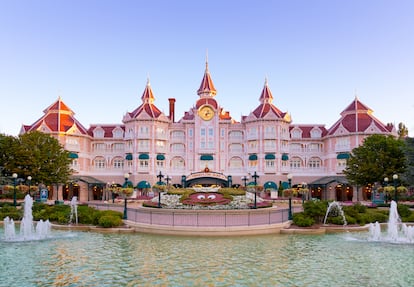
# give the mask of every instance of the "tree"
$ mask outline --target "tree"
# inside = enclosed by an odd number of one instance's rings
[[[401,179],[409,186],[413,186],[414,184],[414,138],[406,137],[404,140],[405,144],[404,151],[407,161],[407,168],[406,172],[402,175]]]
[[[69,178],[72,173],[70,166],[71,160],[69,157],[69,152],[65,150],[56,139],[49,135],[36,131],[21,135],[16,138],[8,136],[0,136],[0,166],[3,166],[3,173],[8,176],[15,172],[22,178],[26,178],[30,175],[36,182],[48,185],[55,183],[65,183]]]
[[[408,129],[401,121],[398,125],[398,134],[400,139],[404,138],[408,136]]]
[[[403,150],[404,146],[404,142],[391,136],[377,135],[373,135],[366,138],[361,146],[353,149],[344,172],[347,178],[351,183],[359,185],[364,185],[381,181],[386,177],[391,179],[393,174],[402,174],[406,171],[407,165],[406,158]]]

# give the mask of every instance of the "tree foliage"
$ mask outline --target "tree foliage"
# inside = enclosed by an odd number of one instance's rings
[[[404,148],[404,152],[407,160],[407,168],[406,172],[402,175],[402,180],[403,180],[408,184],[406,185],[413,186],[414,184],[414,138],[412,138],[406,137],[404,140],[405,144]]]
[[[408,136],[408,129],[401,121],[398,125],[398,134],[400,139],[404,138]]]
[[[67,181],[72,172],[70,165],[71,161],[69,154],[57,140],[51,136],[37,131],[26,133],[17,137],[8,136],[4,135],[0,135],[0,164],[4,176],[9,176],[13,173],[17,173],[20,178],[26,178],[30,175],[33,179],[33,181],[49,185],[53,183],[63,183]]]
[[[378,135],[373,135],[366,138],[361,146],[353,149],[344,173],[349,181],[354,184],[363,185],[382,181],[385,176],[391,179],[393,174],[401,175],[406,171],[407,165],[406,158],[403,150],[405,145],[403,141],[390,136]]]

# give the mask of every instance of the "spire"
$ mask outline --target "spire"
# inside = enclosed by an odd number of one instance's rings
[[[262,104],[265,103],[272,103],[273,99],[273,98],[272,94],[268,85],[268,80],[266,76],[265,79],[264,87],[263,89],[260,97],[259,100]]]
[[[153,92],[150,83],[149,77],[147,77],[147,83],[145,89],[141,98],[144,103],[148,103],[152,104],[154,102],[155,98],[153,94]]]
[[[207,94],[207,96],[213,97],[215,96],[217,92],[215,88],[208,69],[208,55],[206,52],[206,66],[203,78],[200,86],[198,90],[197,89],[197,93],[200,97],[204,94]]]

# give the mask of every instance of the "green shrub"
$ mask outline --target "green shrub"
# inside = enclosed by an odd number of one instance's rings
[[[2,220],[8,216],[11,219],[16,220],[21,220],[19,219],[23,218],[23,211],[22,209],[18,209],[13,206],[6,205],[1,208],[0,209],[0,220]]]
[[[306,201],[303,206],[304,210],[304,214],[308,217],[313,218],[314,222],[321,223],[323,222],[327,209],[327,202],[325,201],[316,201],[310,200],[312,201]]]
[[[406,218],[410,216],[412,212],[411,211],[409,207],[410,206],[408,206],[404,204],[398,204],[397,208],[398,210],[398,212],[401,218]]]
[[[356,218],[353,217],[345,214],[345,217],[347,221],[347,224],[350,225],[356,224],[357,222]]]
[[[106,228],[110,228],[114,227],[121,226],[123,223],[122,219],[116,215],[104,215],[99,218],[98,225],[99,226]]]
[[[301,227],[307,227],[311,226],[315,223],[314,219],[308,216],[303,212],[299,212],[301,213],[297,213],[293,214],[293,223],[298,226]]]

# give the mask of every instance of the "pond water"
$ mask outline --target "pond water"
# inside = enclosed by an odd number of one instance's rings
[[[144,234],[106,234],[87,232],[76,232],[54,231],[51,239],[38,241],[6,242],[0,237],[0,286],[84,286],[257,286],[414,286],[414,251],[413,244],[394,244],[383,242],[373,242],[368,240],[368,232],[325,235],[277,235],[234,237],[186,237],[160,236]],[[0,228],[0,234],[5,233]]]

